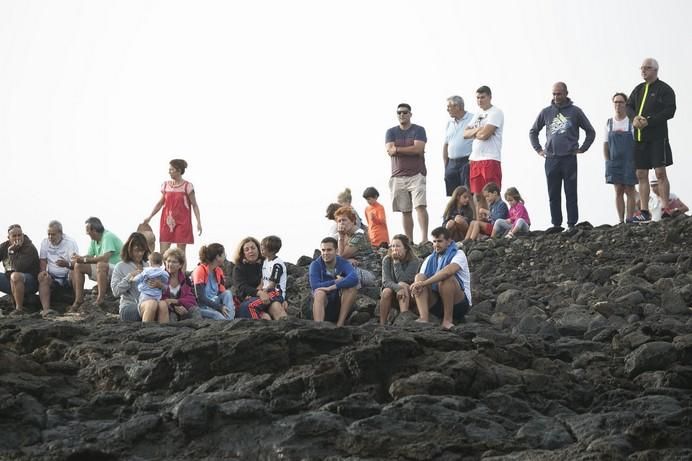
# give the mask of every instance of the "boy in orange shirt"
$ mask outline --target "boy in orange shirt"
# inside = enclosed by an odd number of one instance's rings
[[[365,215],[368,226],[368,232],[371,245],[376,248],[388,248],[389,239],[384,207],[378,202],[379,192],[373,187],[367,187],[363,193],[363,197],[367,202],[369,206],[365,208]]]

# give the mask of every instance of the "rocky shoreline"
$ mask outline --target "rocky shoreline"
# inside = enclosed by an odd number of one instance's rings
[[[289,301],[292,318],[287,321],[179,322],[161,326],[122,323],[115,318],[116,302],[101,310],[87,304],[80,315],[63,315],[44,320],[40,316],[0,317],[0,459],[15,460],[374,460],[692,460],[692,218],[684,217],[641,226],[591,227],[587,222],[567,233],[475,242],[466,249],[473,278],[474,306],[465,323],[446,333],[437,326],[416,324],[412,315],[397,316],[387,328],[377,325],[375,291],[359,298],[350,326],[341,328],[300,319],[307,297],[306,257],[289,267]],[[7,313],[10,306],[5,298],[0,305]]]

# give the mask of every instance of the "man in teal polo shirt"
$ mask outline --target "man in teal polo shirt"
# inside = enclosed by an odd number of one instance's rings
[[[84,291],[85,275],[96,281],[98,292],[95,304],[99,305],[103,303],[115,265],[121,260],[120,252],[123,244],[121,240],[113,233],[105,229],[99,218],[91,217],[85,221],[87,234],[92,238],[86,256],[73,255],[72,262],[74,264],[73,285],[75,292],[75,300],[70,310],[75,312],[84,301]]]

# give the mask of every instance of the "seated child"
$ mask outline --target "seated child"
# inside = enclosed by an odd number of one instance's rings
[[[524,201],[517,189],[512,186],[505,191],[505,199],[510,206],[508,219],[499,219],[494,222],[493,233],[494,236],[501,236],[506,233],[505,238],[511,239],[518,234],[528,233],[530,226],[530,221],[527,210],[524,205]]]
[[[287,316],[285,297],[286,293],[287,273],[285,263],[276,255],[283,245],[280,238],[272,235],[264,238],[260,244],[260,250],[264,261],[262,267],[262,283],[260,296],[246,299],[239,308],[240,317],[255,319],[276,320]]]
[[[500,191],[498,187],[494,182],[490,182],[483,187],[482,192],[489,206],[489,210],[481,208],[479,210],[479,215],[476,220],[472,221],[466,235],[466,240],[476,240],[480,234],[494,236],[494,231],[493,227],[495,222],[499,219],[507,219],[509,216],[508,208],[505,202],[500,198]]]
[[[332,222],[327,232],[327,236],[339,239],[338,238],[338,233],[336,229],[337,226],[334,214],[341,206],[337,203],[330,203],[327,208],[325,217]]]
[[[385,211],[384,207],[376,200],[379,198],[379,192],[373,187],[367,187],[363,193],[363,198],[367,201],[368,206],[365,210],[365,214],[368,226],[368,234],[371,245],[376,248],[388,248],[389,244],[389,239]]]
[[[140,293],[139,302],[140,304],[147,300],[152,300],[160,301],[162,297],[163,288],[159,288],[151,287],[148,282],[154,280],[159,280],[165,285],[167,285],[169,280],[169,275],[162,266],[163,260],[161,253],[153,252],[149,255],[149,260],[150,266],[144,268],[142,272],[135,276],[132,280],[138,284],[138,289]]]
[[[471,204],[471,195],[467,188],[463,186],[457,186],[454,190],[444,212],[442,225],[449,230],[451,238],[457,241],[462,241],[467,232],[469,225],[474,219],[475,215],[473,207]]]

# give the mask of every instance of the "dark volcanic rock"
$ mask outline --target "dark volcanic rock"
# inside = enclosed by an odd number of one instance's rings
[[[436,324],[417,324],[415,313],[392,313],[392,324],[384,328],[377,324],[377,289],[361,292],[347,328],[300,319],[308,299],[306,257],[288,267],[290,320],[278,322],[251,321],[213,322],[190,320],[162,325],[126,324],[116,319],[117,302],[112,300],[102,309],[86,303],[79,315],[69,314],[43,319],[38,314],[0,317],[0,460],[185,460],[189,459],[340,460],[678,460],[692,458],[692,274],[692,218],[683,217],[643,226],[580,226],[566,233],[550,235],[539,232],[510,241],[490,239],[465,246],[471,265],[475,305],[464,323],[444,332]],[[12,305],[7,298],[0,300],[0,308],[8,315]],[[428,245],[415,248],[422,254],[431,250]],[[378,273],[377,260],[367,266]]]

